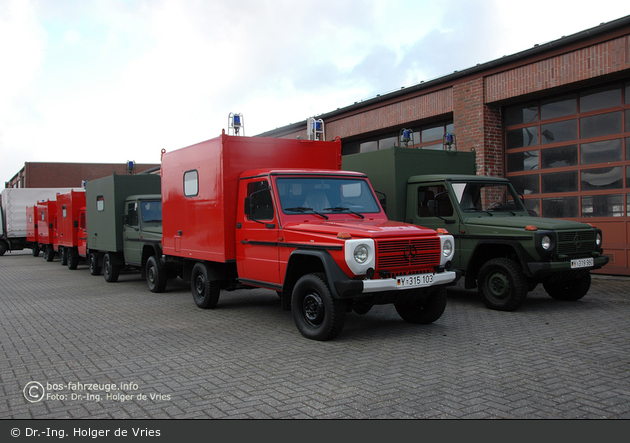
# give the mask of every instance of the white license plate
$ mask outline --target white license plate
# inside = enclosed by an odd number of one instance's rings
[[[428,286],[432,284],[434,279],[434,274],[421,274],[417,275],[410,275],[397,278],[397,284],[398,288],[410,288]]]
[[[577,259],[571,260],[571,268],[581,268],[594,266],[594,259],[592,258],[587,258],[583,259]]]

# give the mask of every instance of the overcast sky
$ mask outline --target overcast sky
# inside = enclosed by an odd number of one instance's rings
[[[28,162],[56,161],[60,162],[159,163],[161,148],[170,151],[218,136],[227,125],[229,112],[244,114],[245,135],[251,136],[408,86],[509,55],[629,15],[630,0],[527,0],[237,0],[0,0],[0,183],[7,181]]]

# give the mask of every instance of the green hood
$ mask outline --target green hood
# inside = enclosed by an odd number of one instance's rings
[[[529,225],[535,226],[540,230],[572,230],[593,229],[589,224],[561,219],[543,218],[527,216],[511,216],[495,215],[493,216],[471,217],[466,220],[467,225],[494,227],[501,228],[524,228]]]

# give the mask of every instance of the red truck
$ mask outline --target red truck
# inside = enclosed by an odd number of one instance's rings
[[[40,251],[39,247],[37,223],[36,205],[31,206],[26,206],[26,237],[27,245],[31,245],[33,256],[38,257]]]
[[[44,252],[44,257],[48,262],[52,262],[58,247],[57,242],[57,232],[56,228],[57,218],[57,211],[56,200],[46,199],[36,203],[35,209],[36,213],[38,245],[40,249]]]
[[[224,132],[217,138],[167,153],[163,151],[161,170],[163,231],[162,238],[163,253],[151,271],[159,282],[176,275],[190,282],[193,299],[200,308],[216,308],[221,291],[257,287],[277,291],[284,310],[291,310],[295,324],[302,335],[315,340],[332,339],[342,331],[346,312],[366,313],[373,305],[393,303],[404,321],[423,324],[432,323],[442,315],[446,305],[446,286],[455,283],[457,276],[450,268],[454,244],[452,235],[413,225],[388,220],[365,174],[341,170],[341,142],[228,136]],[[164,289],[162,285],[149,285],[153,292]]]
[[[66,265],[70,269],[76,269],[81,257],[86,257],[87,241],[85,212],[86,210],[86,203],[85,190],[78,191],[72,190],[67,193],[62,193],[57,195],[57,229],[58,251],[62,265]]]

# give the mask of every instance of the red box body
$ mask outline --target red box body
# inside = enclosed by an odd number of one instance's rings
[[[36,210],[35,212],[36,206],[26,206],[26,229],[27,233],[26,238],[28,242],[34,243],[38,243],[37,221]]]
[[[56,237],[56,231],[55,227],[56,223],[56,215],[57,211],[56,200],[52,200],[48,199],[36,204],[36,216],[38,239],[38,244],[51,244],[56,245],[57,238]]]
[[[73,190],[67,193],[57,195],[57,229],[58,245],[65,247],[75,247],[79,245],[78,239],[78,235],[80,223],[80,211],[86,204],[85,191],[75,191]],[[77,227],[75,227],[75,220],[77,223]]]
[[[219,262],[228,262],[236,259],[235,235],[239,176],[243,171],[260,168],[323,169],[341,170],[341,140],[330,142],[290,139],[260,138],[222,135],[216,138],[174,151],[163,154],[161,169],[162,187],[163,236],[162,241],[164,254],[186,258]],[[192,196],[191,188],[187,188],[189,196],[184,195],[185,177],[194,177],[196,172],[198,183],[197,192]]]

